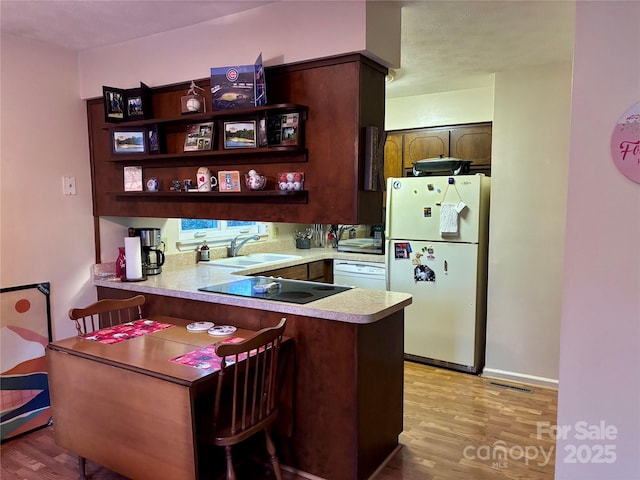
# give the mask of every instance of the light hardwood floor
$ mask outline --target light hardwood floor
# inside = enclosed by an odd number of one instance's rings
[[[538,435],[538,427],[556,425],[557,391],[532,386],[533,393],[492,385],[488,379],[405,361],[404,430],[400,437],[401,448],[376,476],[376,480],[459,480],[510,479],[554,480],[555,443],[547,434]],[[54,444],[52,427],[47,427],[3,443],[1,447],[1,480],[24,480],[77,479],[77,456],[62,450]],[[126,478],[88,461],[87,470],[92,480],[126,480]],[[252,472],[245,478],[260,479],[270,477]],[[285,480],[304,480],[285,471]]]

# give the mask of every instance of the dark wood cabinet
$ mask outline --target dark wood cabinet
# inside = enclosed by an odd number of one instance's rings
[[[180,98],[189,87],[189,82],[150,88],[155,119],[128,123],[127,126],[149,126],[157,124],[164,141],[165,153],[121,156],[112,155],[109,128],[119,125],[105,122],[102,98],[87,100],[93,191],[93,210],[95,216],[225,219],[307,223],[380,223],[382,219],[382,191],[364,190],[365,127],[372,125],[382,130],[384,119],[384,78],[388,69],[358,53],[265,68],[268,105],[253,109],[180,115]],[[266,114],[301,110],[305,113],[303,141],[299,145],[229,150],[220,147],[224,120],[254,119]],[[265,190],[233,192],[175,192],[168,190],[171,180],[195,179],[198,167],[208,167],[211,171],[238,170],[241,177],[252,168],[266,175],[268,183]],[[213,120],[216,124],[216,140],[213,151],[183,152],[186,124]],[[161,180],[160,192],[124,192],[123,166],[142,166],[144,179],[155,176]],[[279,191],[277,184],[279,172],[304,172],[304,189],[297,191]],[[207,105],[211,104],[208,79],[195,81],[206,93]]]
[[[410,170],[415,162],[427,158],[436,158],[440,156],[449,156],[449,130],[445,129],[431,128],[418,131],[408,132],[404,134],[403,160],[403,169]]]
[[[396,132],[388,132],[384,146],[384,174],[385,180],[389,177],[399,177],[403,176],[403,144],[404,134]]]
[[[491,164],[492,124],[479,124],[477,125],[465,125],[450,129],[450,152],[449,156],[460,159],[472,161],[472,170],[478,171],[483,168],[490,168]]]
[[[492,123],[486,123],[394,131],[388,132],[384,148],[385,162],[385,178],[392,177],[413,176],[413,165],[416,161],[428,158],[449,157],[472,161],[471,168],[471,173],[483,173],[490,174],[491,158],[491,143]]]
[[[333,283],[332,260],[320,260],[318,261],[277,269],[269,270],[256,275],[278,277],[286,279],[315,281],[320,282]]]
[[[300,312],[285,314],[256,306],[252,308],[146,293],[144,311],[146,316],[165,315],[184,318],[193,321],[209,321],[213,319],[221,325],[227,324],[247,329],[258,330],[278,323],[283,316],[288,317],[285,335],[295,340],[294,384],[295,388],[293,411],[295,418],[295,427],[291,433],[281,431],[275,426],[274,435],[281,462],[319,478],[335,480],[362,480],[371,478],[386,458],[394,452],[398,445],[398,437],[403,429],[403,349],[404,311],[385,312],[383,317],[371,323],[350,323],[323,319],[311,316],[313,309],[295,308]],[[116,288],[97,287],[98,298],[127,298],[137,293]]]

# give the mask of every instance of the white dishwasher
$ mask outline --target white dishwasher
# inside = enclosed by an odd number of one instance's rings
[[[335,259],[333,263],[333,280],[335,284],[344,285],[375,290],[386,290],[386,267],[384,263],[371,262],[351,260],[341,260]]]

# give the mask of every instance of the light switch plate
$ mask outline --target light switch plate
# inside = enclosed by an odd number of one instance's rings
[[[76,195],[76,181],[75,177],[71,176],[63,176],[62,180],[63,182],[63,194],[66,195]]]

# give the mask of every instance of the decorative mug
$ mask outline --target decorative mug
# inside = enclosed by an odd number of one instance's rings
[[[208,192],[213,190],[217,187],[218,181],[216,176],[211,174],[210,170],[206,167],[200,167],[197,172],[196,178],[198,191],[203,192]]]
[[[188,191],[192,189],[193,187],[193,181],[190,179],[184,179],[183,182],[184,191]]]

